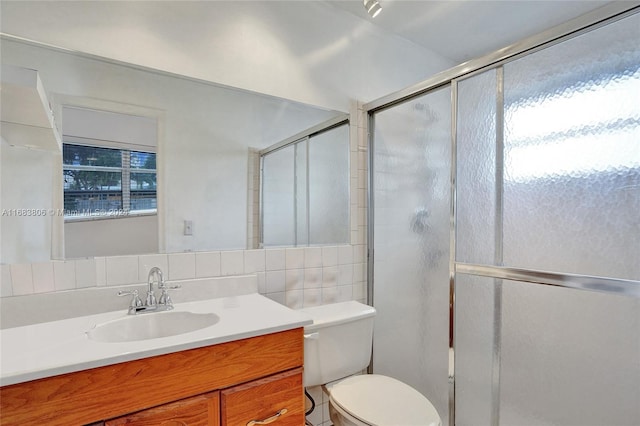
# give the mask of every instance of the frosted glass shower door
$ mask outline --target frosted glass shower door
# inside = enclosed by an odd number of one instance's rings
[[[315,245],[345,243],[349,242],[349,125],[344,125],[311,137],[309,143],[309,189],[308,193],[309,201],[309,243]]]
[[[296,183],[295,168],[296,152],[295,145],[291,145],[262,158],[262,164],[262,240],[265,246],[287,246],[294,245],[296,240],[296,208],[295,204],[296,196]]]
[[[349,190],[350,179],[349,134],[349,123],[345,119],[337,123],[332,121],[323,128],[314,131],[304,138],[277,144],[261,153],[261,171],[262,243],[265,247],[280,246],[301,246],[339,244],[348,243],[350,235],[349,208],[350,197]]]
[[[449,280],[451,145],[451,94],[448,86],[374,114],[373,167],[373,259],[373,303],[378,312],[375,323],[373,357],[373,372],[392,376],[412,386],[431,400],[446,425],[448,416]]]
[[[456,425],[640,425],[640,14],[635,14],[486,71],[457,81],[457,86],[456,289],[455,357],[456,372]]]

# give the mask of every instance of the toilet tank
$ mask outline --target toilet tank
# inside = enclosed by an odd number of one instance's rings
[[[355,301],[344,302],[300,309],[314,320],[312,324],[305,327],[304,352],[304,386],[314,386],[328,383],[333,381],[359,372],[369,365],[371,356],[374,318],[376,312],[374,308]]]

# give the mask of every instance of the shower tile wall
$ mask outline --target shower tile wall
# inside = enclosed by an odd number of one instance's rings
[[[259,247],[259,218],[260,210],[259,206],[260,184],[260,163],[259,150],[249,147],[248,158],[247,197],[247,248],[255,248]]]

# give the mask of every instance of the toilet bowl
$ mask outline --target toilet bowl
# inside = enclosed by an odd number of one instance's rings
[[[361,372],[369,365],[372,345],[375,308],[353,301],[307,308],[301,310],[313,319],[313,324],[305,327],[304,364],[304,387],[323,385],[329,396],[329,412],[334,426],[441,426],[441,420],[435,408],[427,398],[408,385],[394,378],[376,374],[353,375]]]

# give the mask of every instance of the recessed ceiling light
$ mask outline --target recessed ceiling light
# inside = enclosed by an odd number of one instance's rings
[[[378,0],[363,0],[365,8],[371,17],[374,18],[381,12],[382,8]]]

